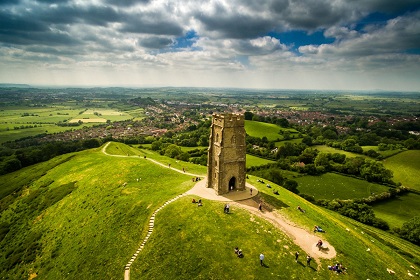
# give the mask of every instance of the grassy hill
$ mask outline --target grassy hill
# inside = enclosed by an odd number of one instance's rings
[[[118,143],[111,143],[106,152],[120,156],[104,155],[99,148],[61,156],[49,161],[0,177],[0,274],[8,279],[28,279],[36,276],[40,279],[122,279],[125,265],[145,237],[151,214],[166,201],[193,187],[191,177],[153,163],[148,159],[152,158],[170,163],[173,168],[181,163],[165,158],[146,150],[140,150]],[[191,197],[184,197],[167,206],[156,216],[155,229],[148,243],[132,266],[131,279],[236,279],[334,279],[338,277],[348,279],[409,279],[407,272],[412,264],[419,270],[420,248],[381,231],[366,226],[311,204],[298,196],[271,183],[279,192],[278,196],[272,194],[272,190],[256,182],[257,178],[250,176],[249,182],[259,188],[263,199],[298,226],[311,229],[315,223],[320,225],[328,232],[320,235],[336,248],[337,256],[334,260],[324,260],[312,265],[313,269],[294,262],[293,253],[299,249],[288,236],[271,224],[242,209],[232,209],[232,215],[223,215],[223,202],[204,201],[204,207],[197,208],[190,203]],[[337,276],[325,267],[336,261],[342,262],[348,269],[348,274]],[[238,259],[233,253],[234,246],[241,246],[246,258]],[[267,268],[259,266],[258,255],[262,251],[266,256]],[[205,173],[204,167],[188,165],[188,169]],[[306,210],[305,215],[296,210],[297,204]],[[386,268],[394,269],[396,276],[387,274]]]
[[[378,184],[369,182],[355,178],[333,173],[326,173],[319,176],[302,176],[295,179],[299,184],[298,188],[300,192],[313,196],[317,199],[354,199],[367,197],[374,193],[378,194],[383,192],[388,191],[388,187]]]
[[[315,145],[310,148],[316,149],[321,152],[328,153],[333,153],[331,154],[337,153],[346,155],[346,157],[362,157],[367,158],[367,156],[360,154],[349,152],[339,149],[335,149],[335,148],[324,145]]]
[[[251,121],[247,120],[245,122],[245,129],[247,134],[251,136],[258,137],[262,137],[266,136],[269,141],[274,141],[283,140],[283,136],[278,132],[282,131],[288,131],[292,134],[290,135],[296,134],[296,136],[298,132],[294,129],[283,128],[277,125],[273,124],[255,121]]]
[[[420,169],[420,150],[408,150],[410,151],[405,151],[384,160],[383,163],[386,168],[393,171],[394,179],[397,182],[401,182],[405,186],[420,191],[420,182],[418,179],[418,173]]]

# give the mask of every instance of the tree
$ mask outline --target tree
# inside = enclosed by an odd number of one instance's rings
[[[318,151],[311,148],[306,148],[301,154],[299,157],[300,161],[305,163],[306,164],[313,163],[318,153]]]
[[[174,144],[170,144],[165,150],[165,151],[164,155],[169,157],[174,158],[182,153],[182,151],[180,147]]]
[[[336,132],[331,129],[326,129],[322,134],[323,137],[327,139],[337,139],[338,137]]]
[[[360,171],[360,175],[366,179],[368,181],[380,182],[384,182],[386,183],[391,181],[392,177],[392,171],[389,170],[384,167],[383,164],[374,160],[365,160],[365,163],[361,166]]]
[[[282,127],[286,128],[289,127],[289,123],[287,119],[283,118],[279,119],[277,119],[276,122],[276,124],[281,126]]]
[[[308,136],[304,136],[306,137],[303,137],[302,142],[303,143],[307,145],[308,146],[312,146],[313,142],[313,141],[312,137]]]
[[[416,216],[404,223],[399,233],[401,237],[415,244],[420,245],[420,216]]]
[[[244,114],[244,119],[247,120],[253,120],[253,118],[254,114],[252,112],[246,111]]]
[[[162,145],[162,142],[158,141],[154,141],[153,143],[152,141],[151,149],[154,151],[160,150]]]
[[[92,139],[84,140],[82,144],[83,147],[88,149],[92,148],[96,148],[100,146],[101,144],[99,139],[94,139],[96,138]]]
[[[286,180],[283,186],[285,188],[294,193],[298,194],[299,192],[297,188],[298,186],[298,182],[294,180]]]
[[[359,174],[361,166],[364,164],[365,160],[364,158],[360,157],[356,157],[352,158],[347,158],[345,162],[345,166],[347,173],[352,174]]]
[[[319,153],[316,157],[314,161],[315,166],[317,167],[322,166],[327,170],[329,170],[331,166],[329,156],[331,154],[325,153]]]

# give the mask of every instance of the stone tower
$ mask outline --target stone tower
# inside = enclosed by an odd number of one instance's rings
[[[233,114],[213,114],[210,137],[209,141],[207,183],[207,188],[213,188],[218,196],[230,191],[245,190],[246,164],[246,144],[245,139],[244,116],[239,114]]]

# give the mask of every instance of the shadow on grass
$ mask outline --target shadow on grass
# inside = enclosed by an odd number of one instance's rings
[[[264,262],[261,266],[265,268],[269,268],[269,266],[265,263]]]
[[[289,205],[285,203],[281,200],[275,197],[268,195],[264,193],[260,192],[259,194],[261,201],[263,201],[264,208],[270,212],[274,209],[272,208],[279,209],[291,207]]]
[[[310,265],[307,266],[313,270],[313,271],[317,271],[318,270]]]

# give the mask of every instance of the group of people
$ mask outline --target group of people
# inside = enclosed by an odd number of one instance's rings
[[[329,266],[328,265],[328,269],[334,271],[338,273],[344,273],[346,269],[344,269],[346,268],[341,265],[343,264],[336,263],[335,265]]]
[[[308,255],[307,256],[306,258],[307,266],[310,266],[310,261],[311,263],[312,257]],[[295,252],[295,262],[298,262],[299,254],[299,252]]]
[[[235,247],[234,252],[235,250],[235,254],[240,258],[244,257],[243,256],[242,250],[240,249],[237,248],[239,247]]]
[[[198,201],[198,203],[193,197],[192,202],[193,203],[197,203],[198,206],[202,206],[202,202],[200,198]]]

